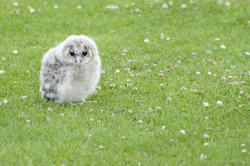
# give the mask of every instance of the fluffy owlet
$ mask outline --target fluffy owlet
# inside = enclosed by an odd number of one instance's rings
[[[43,97],[49,100],[58,100],[61,102],[74,102],[78,101],[85,100],[87,96],[93,92],[100,78],[100,73],[101,61],[98,52],[96,44],[92,39],[86,36],[82,35],[77,36],[75,35],[71,35],[66,40],[55,47],[50,49],[44,56],[42,60],[42,66],[40,74],[41,83],[40,87],[40,91]]]

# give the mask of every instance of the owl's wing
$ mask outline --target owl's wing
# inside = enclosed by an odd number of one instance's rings
[[[42,65],[41,74],[40,72],[41,82],[40,91],[42,95],[42,97],[44,97],[48,100],[54,100],[58,99],[57,88],[58,83],[63,82],[65,75],[66,69],[64,69],[64,64],[60,61],[55,56],[51,56],[55,58],[44,60],[43,59]]]

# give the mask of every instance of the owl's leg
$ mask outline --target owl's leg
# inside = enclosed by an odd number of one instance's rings
[[[85,103],[97,103],[97,101],[87,101],[84,99],[82,99],[82,103],[84,104]]]
[[[44,87],[43,87],[40,89],[42,96],[43,97],[47,99],[47,103],[49,101],[55,101],[57,96],[57,92],[53,89],[48,89]]]
[[[55,101],[55,98],[49,98],[45,96],[45,97],[47,100],[47,102],[51,101]]]

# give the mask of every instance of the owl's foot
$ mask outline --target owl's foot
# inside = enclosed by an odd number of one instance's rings
[[[55,98],[49,98],[45,96],[45,97],[47,100],[47,102],[51,101],[55,101]]]
[[[85,101],[88,103],[97,103],[97,101]]]
[[[81,104],[84,105],[84,103],[97,103],[97,101],[87,101],[84,99],[83,99]]]

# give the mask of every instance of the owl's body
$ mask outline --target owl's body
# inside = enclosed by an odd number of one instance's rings
[[[100,77],[100,72],[101,62],[95,42],[87,36],[79,35],[81,36],[69,36],[65,41],[61,43],[56,47],[49,50],[44,56],[42,60],[42,66],[40,76],[41,82],[40,91],[43,97],[49,100],[59,100],[62,102],[75,102],[83,100],[90,94],[94,92],[96,86],[99,81]]]

